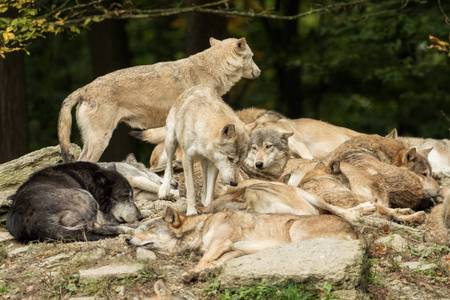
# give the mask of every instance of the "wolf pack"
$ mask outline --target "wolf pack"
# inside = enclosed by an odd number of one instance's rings
[[[195,267],[180,276],[186,282],[203,278],[230,259],[257,252],[272,246],[299,240],[319,238],[366,241],[354,225],[370,215],[405,224],[424,224],[426,242],[449,245],[450,211],[450,185],[439,179],[450,177],[450,140],[400,137],[395,129],[382,135],[363,133],[310,118],[290,119],[277,112],[253,107],[235,111],[221,99],[241,78],[256,79],[262,73],[253,60],[253,53],[245,38],[219,40],[210,38],[210,48],[184,59],[119,70],[100,77],[75,91],[63,101],[58,120],[58,134],[64,163],[35,172],[12,196],[13,204],[7,218],[7,229],[18,241],[90,241],[126,234],[126,243],[131,246],[148,248],[159,253],[176,254],[191,250],[201,251],[203,256]],[[138,130],[130,133],[137,138],[156,145],[150,159],[150,169],[130,155],[124,162],[97,163],[120,121]],[[186,211],[179,211],[169,206],[164,215],[147,219],[149,214],[136,206],[134,199],[141,190],[154,195],[154,199],[186,198]],[[84,145],[78,162],[67,162],[72,122],[72,110],[75,105],[77,122]],[[174,181],[174,166],[181,161],[185,190],[181,189],[183,183]],[[131,234],[137,227],[143,225],[147,230]],[[164,283],[158,283],[159,290],[164,290]],[[163,178],[157,173],[164,170]]]

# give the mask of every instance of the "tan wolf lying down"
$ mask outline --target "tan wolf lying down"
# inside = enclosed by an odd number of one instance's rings
[[[285,213],[299,215],[317,215],[327,213],[331,213],[353,222],[359,221],[361,215],[371,215],[376,209],[374,204],[367,201],[352,211],[333,205],[327,203],[322,198],[297,187],[291,186],[276,182],[269,182],[258,180],[246,180],[239,183],[237,189],[228,194],[221,196],[214,200],[207,207],[197,207],[197,210],[202,213],[214,213],[222,211],[243,211],[259,213]]]
[[[237,39],[232,38],[221,41],[210,38],[211,47],[187,58],[171,62],[163,62],[151,65],[133,67],[116,71],[98,78],[89,84],[73,92],[63,101],[58,122],[58,133],[63,160],[67,163],[67,156],[70,140],[70,135],[72,119],[71,110],[77,104],[76,116],[84,144],[79,160],[97,162],[108,144],[114,130],[119,122],[123,122],[134,128],[149,128],[163,126],[169,111],[175,101],[182,92],[191,87],[199,84],[210,87],[220,96],[229,91],[233,85],[243,78],[254,79],[260,76],[261,71],[253,61],[253,54],[245,38]]]
[[[376,197],[373,203],[371,198],[356,193],[351,190],[351,182],[341,169],[339,161],[332,161],[326,165],[322,163],[317,164],[316,168],[305,175],[300,182],[299,187],[317,196],[323,198],[328,204],[351,210],[358,210],[358,207],[370,201],[372,203],[375,205],[377,211],[380,215],[390,217],[397,221],[412,222],[420,224],[424,222],[426,217],[425,211],[414,212],[410,209],[395,209],[389,208],[389,204],[387,194],[381,198]]]
[[[209,271],[221,265],[230,259],[249,254],[256,253],[269,247],[294,241],[317,238],[331,238],[343,240],[353,240],[358,239],[365,243],[364,237],[357,232],[348,221],[333,215],[305,216],[286,214],[261,214],[242,212],[221,212],[214,214],[204,214],[184,217],[172,208],[168,207],[164,218],[151,219],[148,223],[148,230],[134,235],[125,240],[129,245],[140,246],[145,246],[152,250],[165,254],[179,254],[189,251],[201,250],[204,254],[195,268],[183,274],[183,280],[188,281],[194,279],[201,273],[201,278]]]
[[[361,135],[353,138],[342,144],[331,153],[326,159],[327,161],[338,160],[342,161],[342,157],[357,153],[368,154],[375,158],[381,162],[398,167],[407,169],[419,175],[426,177],[431,177],[432,172],[431,167],[428,161],[427,156],[431,149],[427,149],[419,151],[415,148],[408,148],[398,141],[374,134],[370,135]]]
[[[200,159],[202,165],[203,173],[202,202],[206,206],[213,198],[214,189],[219,170],[224,182],[231,185],[237,185],[240,166],[247,155],[249,144],[249,137],[244,127],[244,123],[238,118],[234,112],[220,97],[213,89],[203,86],[196,86],[185,91],[177,100],[168,115],[166,125],[167,133],[165,141],[167,160],[163,183],[158,194],[160,199],[167,199],[170,194],[170,184],[173,174],[172,162],[176,150],[179,145],[183,151],[182,162],[185,175],[187,206],[187,215],[196,214],[195,203],[194,173],[193,168],[194,160]]]

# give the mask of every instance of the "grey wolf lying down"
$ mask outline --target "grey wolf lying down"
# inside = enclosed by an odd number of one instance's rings
[[[191,281],[199,276],[203,277],[211,270],[222,265],[226,261],[241,256],[258,252],[269,247],[294,241],[317,238],[331,238],[345,240],[353,240],[358,239],[365,243],[364,237],[357,232],[348,221],[333,215],[303,216],[288,214],[261,214],[242,212],[221,212],[214,214],[205,214],[189,216],[183,216],[168,206],[165,217],[161,218],[156,218],[149,221],[147,231],[135,234],[125,240],[130,245],[143,246],[163,254],[180,254],[186,251],[201,250],[204,254],[197,266],[182,275],[184,281]]]
[[[118,226],[118,222],[133,222],[144,219],[133,201],[133,191],[126,179],[116,171],[101,168],[96,164],[85,162],[77,162],[45,168],[31,175],[29,179],[23,183],[12,197],[13,203],[6,221],[8,231],[18,240],[22,242],[52,240],[95,240],[117,235],[131,229],[130,227]]]

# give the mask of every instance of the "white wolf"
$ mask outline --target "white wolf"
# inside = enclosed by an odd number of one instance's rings
[[[182,162],[186,180],[187,215],[192,215],[197,213],[195,206],[195,193],[193,171],[193,163],[195,159],[201,159],[203,174],[202,203],[206,206],[211,202],[217,177],[219,170],[225,183],[236,186],[238,181],[240,166],[247,155],[249,146],[249,137],[244,124],[235,113],[220,97],[213,89],[203,86],[196,86],[185,91],[176,101],[167,118],[166,125],[167,134],[165,141],[167,160],[163,183],[159,191],[159,198],[166,199],[170,192],[170,183],[173,171],[172,166],[173,157],[178,146],[183,150]]]

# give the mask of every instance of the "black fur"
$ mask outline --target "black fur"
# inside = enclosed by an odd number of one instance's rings
[[[6,221],[8,231],[18,240],[23,242],[53,240],[94,240],[120,234],[123,229],[118,226],[118,221],[134,222],[143,218],[133,201],[132,188],[126,179],[115,170],[101,168],[96,164],[85,162],[75,162],[46,168],[35,173],[25,182],[19,188],[12,197],[13,203]],[[117,209],[117,205],[126,208],[124,213]]]

